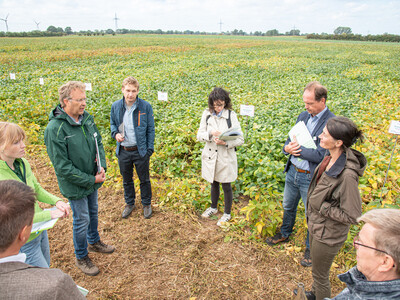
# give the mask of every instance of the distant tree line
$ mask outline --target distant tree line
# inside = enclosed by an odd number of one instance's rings
[[[154,30],[117,29],[115,32],[113,29],[99,30],[73,31],[71,27],[61,28],[62,27],[49,26],[46,31],[42,31],[36,30],[28,32],[0,32],[0,37],[40,37],[73,35],[86,36],[93,36],[123,34],[173,34],[196,35],[218,35],[251,36],[298,36],[302,35],[309,39],[343,40],[366,41],[393,42],[400,42],[400,35],[387,34],[387,33],[380,35],[368,35],[364,36],[359,34],[353,34],[351,28],[342,26],[338,27],[334,30],[334,34],[329,34],[325,33],[319,34],[300,34],[300,29],[293,29],[284,33],[280,33],[277,29],[272,29],[265,32],[258,31],[247,33],[245,31],[236,29],[220,33],[212,32],[205,32],[186,30],[185,31],[171,30],[164,31],[160,29]]]
[[[306,35],[307,39],[314,39],[337,40],[342,40],[363,41],[387,42],[400,42],[400,35],[397,35],[385,33],[381,35],[368,35],[364,36],[359,34],[353,34],[350,27],[338,27],[334,30],[334,34],[329,34],[325,33],[319,34],[314,34],[316,33]]]
[[[0,37],[36,37],[59,36],[71,35],[73,34],[83,36],[115,35],[116,34],[175,34],[198,35],[217,35],[221,34],[225,35],[246,36],[284,36],[282,35],[291,36],[300,36],[300,30],[294,29],[285,33],[281,33],[276,29],[269,30],[265,32],[257,31],[248,33],[242,30],[235,29],[232,31],[222,32],[222,33],[186,30],[185,31],[171,30],[164,31],[160,29],[154,30],[142,30],[122,29],[118,29],[115,31],[111,29],[103,30],[91,30],[73,31],[71,27],[61,28],[62,27],[49,26],[46,31],[35,30],[28,32],[0,32]]]

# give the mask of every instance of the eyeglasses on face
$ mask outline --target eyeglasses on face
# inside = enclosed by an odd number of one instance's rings
[[[213,107],[224,107],[225,105],[225,103],[215,103],[214,102]]]
[[[359,238],[360,237],[356,236],[353,241],[353,245],[355,249],[358,249],[359,246],[367,248],[380,252],[384,253],[388,255],[389,255],[386,251],[382,250],[369,246],[363,244],[359,242]]]
[[[69,101],[74,101],[80,103],[84,102],[83,101],[87,102],[87,98],[77,99],[68,98]]]

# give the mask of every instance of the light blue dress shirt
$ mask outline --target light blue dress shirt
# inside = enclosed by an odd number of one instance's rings
[[[311,114],[310,117],[307,122],[306,126],[311,135],[319,121],[321,117],[325,112],[327,109],[327,105],[321,112],[314,116],[314,118]],[[308,161],[303,159],[299,159],[298,157],[292,155],[290,160],[293,165],[294,165],[299,169],[306,170],[310,171],[309,163]]]
[[[126,108],[127,108],[124,115],[123,119],[124,129],[124,141],[120,143],[122,146],[129,147],[136,146],[137,144],[134,128],[133,119],[133,111],[136,109],[137,105],[137,99],[130,108],[127,105]]]

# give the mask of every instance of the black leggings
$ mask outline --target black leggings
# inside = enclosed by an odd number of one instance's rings
[[[233,194],[232,190],[231,183],[222,183],[221,182],[224,193],[224,200],[225,204],[224,213],[229,214],[231,213]],[[217,205],[220,194],[219,182],[214,181],[211,185],[211,200],[212,202],[211,207],[213,208],[217,208]]]

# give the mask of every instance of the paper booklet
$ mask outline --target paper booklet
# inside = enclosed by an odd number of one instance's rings
[[[41,231],[47,230],[53,227],[57,221],[58,219],[58,218],[47,221],[45,221],[34,223],[33,224],[32,228],[31,233],[38,233]],[[45,211],[48,210],[53,210],[58,209],[55,207],[53,207],[49,209],[44,209]]]
[[[239,128],[230,128],[221,134],[218,138],[221,140],[227,141],[228,140],[235,140],[237,137],[242,135]]]
[[[124,123],[121,123],[119,127],[118,128],[119,133],[123,136],[122,137],[126,136],[124,134]]]
[[[298,143],[300,145],[306,148],[315,149],[317,148],[313,139],[304,122],[300,120],[289,132],[289,136],[291,141],[293,141],[295,136]]]

